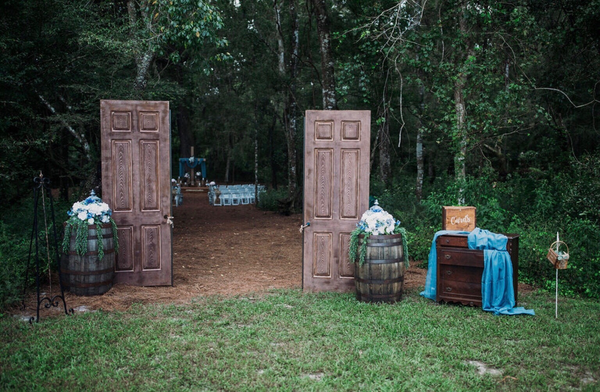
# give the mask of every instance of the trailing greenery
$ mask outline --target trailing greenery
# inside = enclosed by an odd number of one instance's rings
[[[600,302],[582,299],[560,298],[557,320],[553,295],[542,293],[519,293],[519,304],[535,310],[536,316],[495,316],[478,308],[438,304],[418,296],[418,290],[407,292],[396,305],[357,302],[352,294],[304,294],[299,290],[286,290],[264,295],[253,295],[234,298],[202,297],[187,305],[142,306],[134,304],[127,312],[94,312],[41,319],[40,323],[32,325],[13,317],[0,317],[0,389],[5,390],[117,391],[136,390],[179,390],[236,391],[248,390],[389,391],[470,391],[477,390],[528,391],[598,390],[600,379],[600,335],[596,332],[600,319]]]
[[[357,228],[351,232],[349,247],[349,261],[352,263],[356,262],[358,257],[359,266],[365,264],[369,238],[371,237],[371,233],[367,232],[358,228]],[[404,227],[396,226],[394,230],[393,234],[400,234],[402,239],[404,259],[408,269],[410,258],[408,248],[408,237],[406,229]]]
[[[62,251],[67,254],[69,254],[71,237],[75,234],[75,252],[81,256],[85,255],[88,251],[89,225],[87,221],[75,220],[69,219],[65,225],[62,246]],[[98,250],[98,259],[102,260],[104,253],[103,234],[102,229],[105,223],[98,222],[94,222],[93,226],[95,226]],[[113,247],[115,252],[118,253],[119,247],[117,225],[111,218],[110,223],[113,239]]]

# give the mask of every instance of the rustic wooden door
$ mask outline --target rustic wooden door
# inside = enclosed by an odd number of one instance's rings
[[[349,291],[354,289],[354,266],[348,262],[349,238],[363,212],[368,210],[370,142],[370,111],[307,111],[305,117],[304,199],[303,280],[303,291]]]
[[[115,282],[143,286],[172,285],[172,249],[171,245],[172,229],[169,217],[171,216],[170,190],[170,172],[171,168],[170,141],[169,103],[161,101],[123,101],[101,100],[102,198],[113,209],[113,217],[118,227],[119,250],[115,264]]]

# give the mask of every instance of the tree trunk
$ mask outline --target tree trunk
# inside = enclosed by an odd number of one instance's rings
[[[419,108],[419,114],[417,117],[417,126],[416,149],[417,173],[416,186],[416,190],[415,192],[418,203],[422,200],[423,187],[424,175],[424,166],[423,143],[423,134],[424,130],[422,117],[423,118],[425,109],[424,96],[424,86],[422,82],[420,82],[419,87],[419,97],[420,101]]]
[[[190,125],[190,116],[188,108],[185,103],[182,102],[178,109],[176,117],[177,121],[177,125],[180,142],[180,158],[186,158],[190,154],[191,148],[194,144],[193,136]]]
[[[68,132],[78,140],[83,150],[83,152],[88,162],[92,162],[91,149],[89,144],[83,132],[77,132],[68,122],[59,116],[61,124],[68,130]],[[57,115],[56,109],[40,94],[36,92],[40,100],[48,109],[53,115]]]
[[[232,148],[228,147],[226,163],[225,171],[224,176],[224,181],[225,183],[229,183],[230,181],[229,172],[230,174],[230,169],[232,158]]]
[[[298,169],[296,145],[297,137],[297,114],[296,87],[298,72],[299,48],[299,21],[295,0],[289,0],[289,10],[291,25],[291,40],[288,67],[285,66],[285,52],[283,30],[281,26],[280,4],[276,1],[274,5],[278,31],[279,69],[283,80],[288,80],[287,93],[285,99],[285,107],[283,110],[283,117],[284,133],[286,137],[288,158],[288,197],[280,203],[280,209],[287,213],[296,210],[300,203],[300,199],[298,189]]]
[[[317,27],[319,39],[321,58],[322,86],[323,110],[333,110],[337,109],[337,104],[335,90],[334,63],[330,32],[329,27],[329,22],[327,14],[327,8],[324,0],[313,0],[317,22]]]
[[[382,120],[379,126],[378,133],[379,133],[378,138],[379,142],[378,146],[379,154],[379,165],[380,179],[385,185],[389,181],[391,170],[391,165],[390,152],[391,146],[389,130],[389,105],[384,96],[382,106],[379,110],[378,117]]]
[[[460,69],[456,78],[454,85],[454,95],[456,122],[456,139],[458,143],[458,148],[454,159],[455,167],[455,178],[460,184],[458,202],[459,205],[464,205],[464,191],[463,186],[466,179],[466,158],[468,143],[468,133],[466,125],[466,114],[465,89],[468,77],[466,69]],[[465,58],[465,62],[473,53],[473,48],[468,36],[466,16],[466,5],[463,1],[461,5],[459,20],[460,31],[463,39],[467,40],[467,49]]]
[[[271,125],[269,128],[269,139],[270,153],[269,151],[270,156],[271,176],[271,186],[274,190],[278,188],[278,179],[277,181],[278,166],[275,157],[275,152],[276,148],[274,143],[275,129],[277,118],[274,114]]]
[[[136,92],[140,93],[145,90],[147,83],[147,77],[150,67],[155,56],[154,50],[150,45],[150,43],[145,43],[141,40],[137,38],[138,11],[135,0],[128,0],[127,7],[132,39],[134,42],[134,49],[136,52],[135,58],[137,69],[133,87]],[[139,10],[148,33],[153,30],[151,16],[149,16],[145,7],[141,6]]]
[[[136,56],[137,70],[136,76],[134,84],[134,90],[140,92],[144,91],[146,87],[147,83],[147,77],[150,66],[154,58],[154,53],[151,49],[147,49],[142,55]]]

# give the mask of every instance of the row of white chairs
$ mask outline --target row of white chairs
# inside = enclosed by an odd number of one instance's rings
[[[256,188],[255,185],[209,185],[209,203],[214,206],[243,205],[256,203],[256,195],[258,195],[266,189],[263,185],[258,185],[258,192],[255,192]]]

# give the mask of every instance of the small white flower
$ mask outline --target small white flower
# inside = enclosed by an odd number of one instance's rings
[[[83,211],[79,212],[77,216],[78,218],[78,219],[82,220],[86,220],[87,218],[87,213],[86,211]]]
[[[94,220],[95,219],[91,218],[89,219],[88,220],[88,224],[90,225],[94,224]]]

